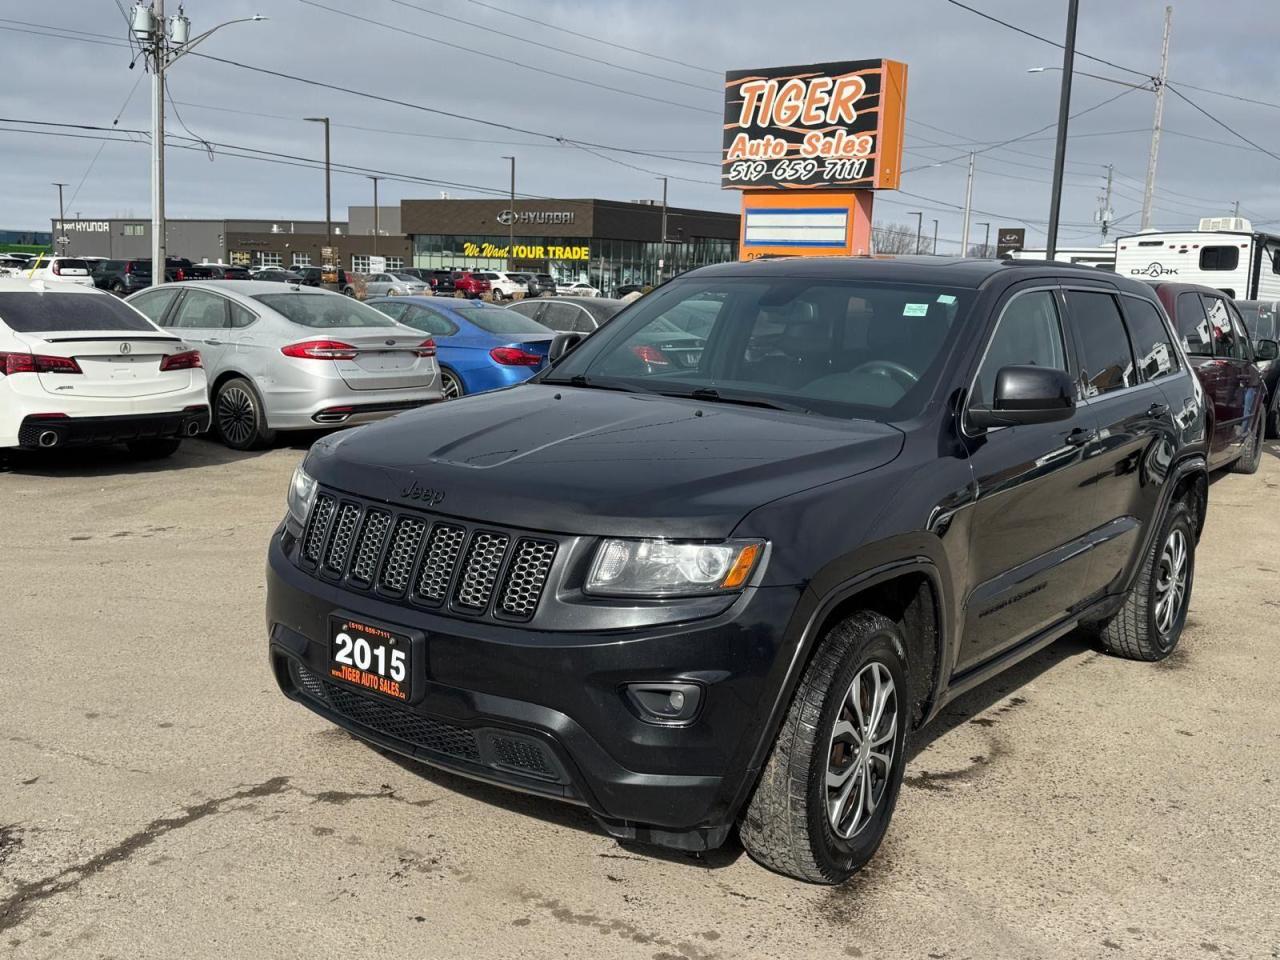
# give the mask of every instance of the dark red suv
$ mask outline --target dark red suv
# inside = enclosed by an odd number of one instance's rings
[[[1265,429],[1266,387],[1257,365],[1250,337],[1234,301],[1220,290],[1201,285],[1178,283],[1155,283],[1154,287],[1158,297],[1172,319],[1199,380],[1210,401],[1209,426],[1211,433],[1208,463],[1211,470],[1231,464],[1234,472],[1253,473],[1258,469]]]
[[[491,290],[491,286],[489,281],[468,271],[461,271],[453,275],[453,280],[456,291],[462,293],[467,299],[478,299]]]

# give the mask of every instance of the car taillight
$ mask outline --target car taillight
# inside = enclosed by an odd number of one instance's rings
[[[201,368],[203,366],[201,356],[198,351],[187,351],[165,356],[161,361],[160,366],[161,371]]]
[[[633,354],[645,363],[652,365],[670,365],[670,359],[659,349],[650,345],[644,344],[630,346],[630,349]]]
[[[0,354],[0,371],[6,375],[12,375],[22,373],[78,374],[83,372],[75,358],[9,352]]]
[[[61,275],[61,267],[58,261],[54,261],[51,265],[50,269],[52,274],[57,275]]]
[[[287,356],[297,358],[335,360],[354,360],[358,353],[357,348],[344,342],[329,340],[312,340],[283,346],[280,351]]]
[[[488,353],[494,361],[502,365],[526,366],[535,367],[541,365],[543,359],[542,355],[513,347],[494,347]]]
[[[424,358],[435,357],[437,354],[437,345],[433,339],[429,338],[420,344],[416,351],[416,356]]]
[[[124,272],[127,276],[134,272],[134,264],[131,262],[127,262],[124,267]]]
[[[184,269],[179,267],[176,271],[175,276],[176,281],[183,281],[185,278],[185,273]]]

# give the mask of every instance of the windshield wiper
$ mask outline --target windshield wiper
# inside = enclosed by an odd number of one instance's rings
[[[663,396],[692,399],[702,401],[755,407],[788,412],[810,413],[813,411],[799,405],[759,397],[730,394],[724,394],[714,388],[698,388],[688,393],[664,393]]]
[[[655,392],[649,388],[617,381],[589,378],[584,374],[577,374],[566,379],[562,378],[547,378],[540,382],[544,384],[555,385],[567,385],[582,388],[618,391],[623,392],[650,393]]]

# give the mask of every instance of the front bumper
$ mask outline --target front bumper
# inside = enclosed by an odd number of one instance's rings
[[[188,407],[181,412],[88,417],[49,417],[37,415],[24,417],[18,429],[18,447],[28,448],[115,443],[137,440],[192,437],[209,429],[210,411],[207,405]]]
[[[756,772],[753,764],[781,680],[785,635],[802,588],[753,588],[721,615],[683,624],[603,632],[547,632],[535,628],[459,619],[359,595],[305,573],[288,558],[295,538],[284,526],[272,537],[268,565],[267,624],[271,667],[282,692],[359,737],[390,750],[473,778],[584,805],[612,835],[686,849],[710,849],[724,841]],[[387,702],[328,679],[329,617],[338,612],[420,636],[423,668],[411,704]],[[627,683],[676,680],[695,682],[704,690],[700,712],[688,726],[673,727],[644,722],[631,710],[621,688]]]

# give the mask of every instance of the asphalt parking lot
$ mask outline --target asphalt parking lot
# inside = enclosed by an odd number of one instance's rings
[[[0,471],[0,590],[5,628],[0,686],[0,955],[18,958],[271,957],[578,957],[710,960],[721,957],[1280,957],[1280,509],[1280,444],[1270,441],[1258,476],[1215,476],[1188,626],[1176,655],[1156,666],[1113,659],[1073,636],[960,700],[916,739],[895,821],[874,865],[842,888],[809,887],[764,871],[733,844],[701,859],[615,844],[580,810],[474,783],[384,756],[281,697],[267,671],[262,608],[265,541],[282,514],[285,485],[306,444],[245,456],[196,440],[169,462],[133,465],[122,451],[17,458]]]

